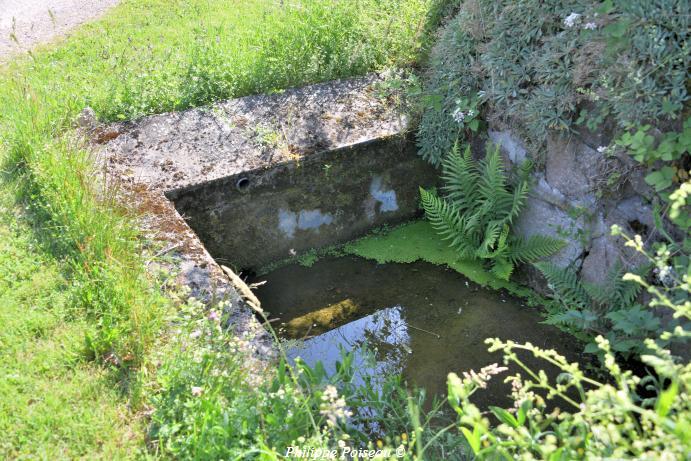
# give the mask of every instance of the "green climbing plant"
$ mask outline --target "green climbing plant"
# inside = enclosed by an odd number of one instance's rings
[[[534,235],[526,239],[512,234],[512,226],[525,203],[529,189],[528,174],[531,164],[525,161],[520,168],[516,184],[511,187],[497,146],[489,146],[483,160],[475,161],[468,146],[462,155],[456,144],[453,149],[442,161],[443,196],[439,196],[436,192],[420,189],[423,208],[428,219],[437,232],[455,249],[460,259],[477,259],[489,261],[491,272],[499,278],[508,280],[517,263],[532,262],[559,251],[564,246],[564,241],[541,235]]]

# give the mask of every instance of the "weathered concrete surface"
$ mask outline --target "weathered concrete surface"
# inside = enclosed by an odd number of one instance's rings
[[[408,119],[374,89],[378,78],[371,77],[314,85],[273,95],[252,96],[180,113],[159,115],[107,128],[114,138],[107,143],[104,151],[109,169],[130,184],[145,184],[163,192],[171,200],[217,260],[237,268],[256,268],[299,252],[350,240],[381,224],[392,224],[412,217],[418,213],[418,186],[434,184],[438,174],[418,157],[406,134]]]
[[[301,161],[290,161],[271,168],[255,170],[183,190],[178,189],[169,195],[215,257],[241,268],[256,268],[307,250],[331,245],[351,240],[382,224],[394,224],[418,215],[418,186],[435,184],[437,172],[417,157],[413,144],[402,135],[313,154]],[[245,189],[237,190],[238,181],[248,181]]]
[[[396,107],[377,97],[374,85],[377,77],[372,77],[313,85],[308,87],[288,90],[279,94],[251,96],[177,113],[164,114],[146,117],[136,121],[112,126],[101,135],[106,138],[114,138],[105,147],[110,169],[129,182],[150,184],[167,191],[185,188],[243,172],[266,168],[283,162],[298,161],[315,152],[331,150],[401,133],[407,126],[407,119]]]
[[[73,28],[83,23],[96,18],[112,7],[118,4],[120,0],[0,0],[0,64],[12,55],[26,51],[41,43],[45,43],[65,35]]]

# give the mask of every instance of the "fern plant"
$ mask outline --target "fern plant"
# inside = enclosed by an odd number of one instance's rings
[[[629,281],[622,280],[625,271],[620,263],[613,267],[602,285],[588,283],[580,280],[572,269],[561,269],[550,263],[541,262],[534,264],[546,278],[560,309],[549,315],[546,323],[570,328],[586,334],[591,340],[584,350],[592,353],[600,351],[593,339],[596,335],[602,335],[608,339],[613,350],[626,357],[632,354],[645,353],[644,338],[654,337],[661,327],[660,321],[651,311],[636,303],[642,285]],[[637,270],[638,275],[644,276],[649,270],[649,266]]]
[[[511,188],[500,155],[498,146],[488,147],[485,157],[480,163],[472,158],[469,146],[461,156],[457,144],[442,161],[442,175],[444,196],[438,196],[435,192],[420,189],[423,208],[428,219],[437,232],[457,251],[459,258],[487,260],[491,266],[491,272],[499,278],[508,280],[517,263],[531,262],[559,251],[564,245],[564,241],[537,234],[525,240],[513,234],[511,228],[525,203],[529,188],[528,178],[529,162],[524,162],[516,185]]]

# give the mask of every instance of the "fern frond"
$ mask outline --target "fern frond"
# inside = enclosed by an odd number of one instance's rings
[[[451,152],[446,156],[442,162],[443,171],[442,178],[445,184],[442,189],[446,192],[448,198],[462,211],[470,208],[475,201],[478,195],[478,188],[479,174],[477,162],[472,158],[470,147],[467,147],[463,155],[460,154],[458,144],[456,144]]]
[[[435,195],[435,194],[424,189],[420,188],[421,201],[426,215],[428,219],[437,232],[445,239],[452,239],[458,235],[463,233],[463,221],[458,211],[451,204]]]
[[[468,257],[472,256],[476,247],[473,241],[467,241],[464,229],[466,220],[452,204],[438,197],[433,193],[420,188],[421,201],[426,215],[432,226],[442,238],[444,240],[451,240],[450,246],[456,250],[462,258]]]
[[[597,323],[599,318],[595,313],[587,309],[580,310],[570,309],[563,312],[551,315],[547,319],[545,323],[553,325],[558,325],[574,327],[580,330],[587,330]]]
[[[630,281],[623,280],[623,276],[627,272],[621,263],[617,262],[608,273],[607,282],[607,286],[611,287],[610,292],[611,294],[608,300],[611,304],[615,305],[621,308],[633,306],[642,288],[640,284]],[[643,265],[631,271],[635,274],[645,278],[651,269],[651,265]]]
[[[620,261],[617,261],[609,271],[605,280],[602,284],[593,284],[583,283],[584,287],[595,302],[609,310],[627,308],[634,305],[642,287],[637,283],[623,280],[623,276],[626,272]],[[642,266],[632,272],[644,277],[651,268],[648,266]]]
[[[534,264],[534,266],[540,270],[547,280],[550,287],[554,293],[565,305],[585,309],[591,307],[592,301],[587,292],[582,285],[574,271],[560,268],[551,263],[543,262]]]
[[[511,243],[509,252],[507,256],[514,262],[532,262],[542,258],[547,257],[559,251],[565,246],[565,242],[562,240],[542,235],[533,235],[527,239],[519,238],[514,238]]]
[[[521,181],[514,190],[514,192],[512,196],[511,205],[504,220],[505,223],[512,224],[514,219],[518,216],[524,205],[529,191],[529,183],[526,181]]]
[[[611,299],[612,294],[611,291],[611,286],[607,284],[601,285],[586,282],[582,282],[582,286],[592,300],[596,303],[601,306],[611,306]]]
[[[489,147],[486,155],[481,164],[481,169],[482,173],[478,184],[481,195],[486,199],[493,199],[494,202],[500,196],[507,194],[506,187],[506,177],[499,152],[499,146],[493,148]]]
[[[509,242],[510,228],[506,225],[502,225],[502,222],[494,221],[489,224],[499,227],[501,231],[499,235],[496,239],[496,242],[486,248],[480,247],[477,253],[479,258],[488,259],[492,259],[501,257],[505,257],[509,250]]]
[[[482,258],[486,258],[490,255],[492,250],[495,248],[495,244],[499,238],[502,228],[499,223],[495,222],[491,222],[486,226],[484,234],[485,238],[480,246],[477,250],[477,254]]]
[[[505,280],[509,280],[514,268],[514,264],[510,260],[503,258],[497,258],[492,262],[494,262],[490,272],[500,279]]]

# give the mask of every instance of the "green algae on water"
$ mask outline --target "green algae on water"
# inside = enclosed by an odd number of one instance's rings
[[[455,252],[445,241],[441,239],[429,223],[425,220],[418,220],[404,224],[395,228],[389,232],[373,234],[347,244],[343,248],[344,253],[350,254],[374,260],[381,264],[388,263],[411,263],[417,261],[424,261],[437,265],[445,265],[458,272],[477,284],[495,289],[505,289],[517,296],[528,298],[533,298],[537,295],[530,289],[509,281],[499,279],[485,269],[480,261],[459,259]]]

